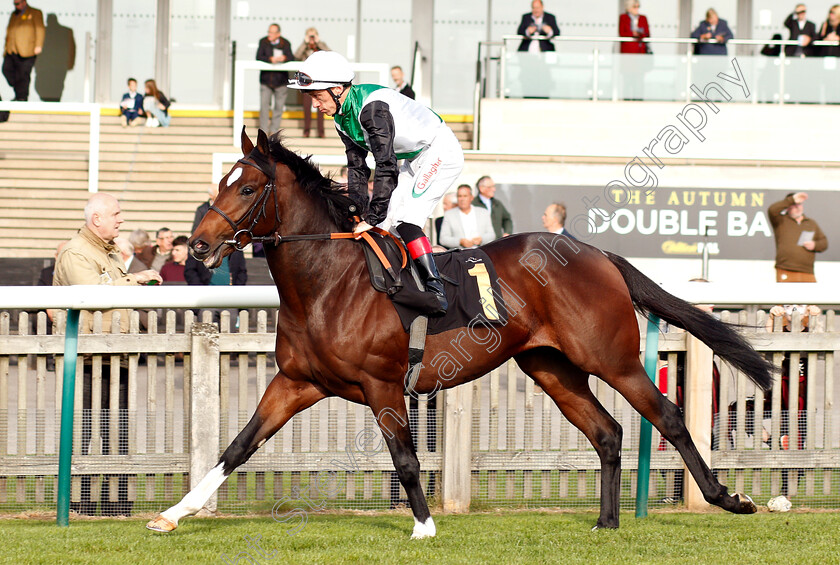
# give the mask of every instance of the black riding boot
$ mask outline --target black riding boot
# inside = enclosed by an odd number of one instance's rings
[[[419,271],[420,277],[424,284],[427,292],[431,292],[437,297],[440,307],[439,309],[431,313],[432,316],[441,316],[445,314],[448,307],[448,303],[440,276],[431,253],[426,253],[414,259],[416,265]]]

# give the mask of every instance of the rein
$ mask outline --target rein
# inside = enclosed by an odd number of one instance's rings
[[[267,176],[268,180],[264,187],[263,192],[239,220],[235,222],[222,210],[211,203],[208,211],[214,211],[227,221],[234,232],[232,239],[222,242],[241,251],[252,242],[269,242],[276,246],[282,243],[305,241],[349,239],[358,239],[353,232],[336,232],[316,234],[301,234],[282,236],[276,229],[281,223],[279,215],[279,198],[276,188],[274,168],[262,153],[255,148],[246,158],[239,159],[237,163],[254,167]],[[266,214],[266,205],[274,194],[275,209],[275,233],[267,236],[256,236],[252,233],[254,228]],[[383,265],[396,280],[398,274],[393,269],[390,262],[368,232],[362,232],[361,239],[368,243]],[[407,254],[404,246],[392,233],[373,226],[371,230],[380,235],[390,237],[401,251],[402,264],[400,268],[404,268],[407,263]],[[251,223],[246,229],[239,227],[253,215]]]

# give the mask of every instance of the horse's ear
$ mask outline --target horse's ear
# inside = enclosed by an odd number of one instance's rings
[[[271,155],[270,154],[268,139],[267,135],[261,128],[258,132],[257,149],[262,153],[267,156]]]
[[[247,127],[243,126],[241,134],[241,148],[244,156],[248,156],[254,147],[252,142],[248,136],[246,132],[246,128]]]

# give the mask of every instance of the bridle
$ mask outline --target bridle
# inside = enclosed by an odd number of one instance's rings
[[[281,238],[277,230],[281,222],[279,215],[279,196],[276,189],[275,169],[269,159],[261,152],[255,148],[247,157],[238,160],[236,163],[256,168],[268,178],[262,192],[240,219],[234,222],[226,213],[211,203],[208,211],[213,211],[220,215],[230,226],[234,232],[232,239],[223,241],[224,244],[231,245],[238,250],[242,250],[253,241],[265,242],[270,241],[278,244]],[[274,194],[275,214],[274,234],[267,236],[254,236],[253,230],[262,218],[267,217],[266,207],[271,198]],[[246,228],[239,227],[250,218],[250,225]]]
[[[315,234],[298,234],[283,236],[279,234],[279,227],[282,222],[279,216],[279,197],[276,187],[275,168],[269,158],[255,148],[248,156],[236,162],[256,168],[268,178],[263,191],[240,219],[235,222],[222,210],[211,203],[208,212],[213,211],[220,215],[230,226],[234,232],[233,238],[222,242],[241,251],[252,242],[269,242],[276,246],[285,242],[320,240],[361,239],[368,243],[375,254],[394,279],[397,286],[402,286],[398,269],[394,269],[382,251],[367,231],[358,236],[351,232],[338,232]],[[267,236],[254,236],[253,230],[262,218],[267,217],[266,206],[274,194],[275,214],[275,222],[272,234]],[[402,261],[400,269],[407,265],[407,253],[404,245],[390,232],[374,227],[371,231],[392,239],[400,250]],[[246,228],[239,227],[251,217],[250,225]],[[355,204],[348,207],[350,213],[357,212]]]

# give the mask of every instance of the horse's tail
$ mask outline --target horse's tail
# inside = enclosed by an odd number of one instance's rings
[[[644,315],[651,313],[668,322],[684,329],[697,337],[722,358],[744,373],[758,386],[765,390],[770,390],[772,383],[773,365],[753,349],[747,341],[729,325],[718,320],[687,302],[667,292],[638,270],[622,257],[608,252],[604,252],[623,277],[628,288],[635,308]]]

